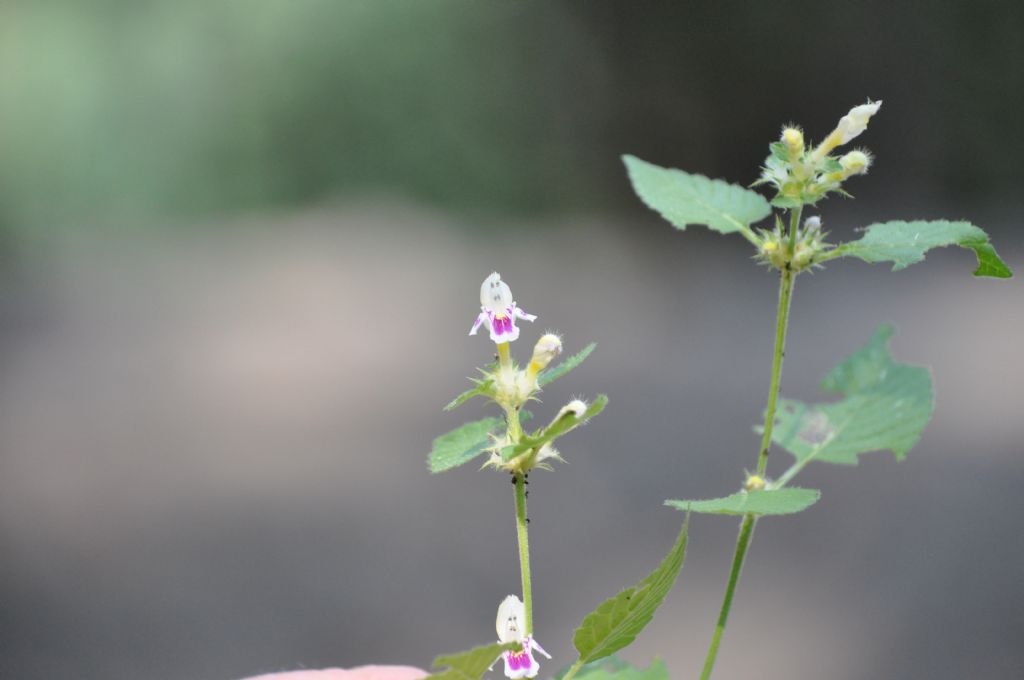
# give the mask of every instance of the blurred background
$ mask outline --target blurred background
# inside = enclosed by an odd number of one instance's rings
[[[1024,663],[1024,602],[1022,362],[1024,245],[1019,160],[1024,152],[1024,4],[909,1],[846,3],[231,0],[10,2],[0,4],[0,678],[230,680],[258,672],[379,662],[428,665],[434,655],[493,640],[497,602],[518,587],[512,494],[506,476],[467,468],[431,477],[424,462],[433,437],[488,411],[474,402],[452,415],[440,410],[494,350],[486,338],[467,338],[484,276],[498,269],[525,310],[540,315],[514,349],[522,358],[545,328],[562,331],[570,353],[594,339],[600,347],[583,367],[545,392],[541,419],[574,395],[610,394],[608,411],[561,446],[569,465],[532,477],[530,505],[538,639],[556,656],[545,671],[572,662],[571,630],[597,603],[647,574],[667,550],[683,517],[661,500],[725,495],[754,461],[770,360],[776,285],[740,238],[674,230],[632,196],[619,157],[622,152],[747,185],[785,122],[820,140],[849,108],[871,97],[886,103],[859,142],[878,155],[872,173],[849,184],[859,200],[829,199],[819,209],[836,239],[885,218],[968,218],[987,229],[1017,280],[972,280],[973,254],[946,248],[904,272],[845,260],[798,282],[783,392],[793,398],[818,399],[817,379],[885,322],[896,323],[896,358],[934,367],[936,417],[904,464],[877,453],[855,468],[810,467],[802,484],[823,489],[822,502],[798,516],[760,523],[716,671],[720,678],[1017,678]],[[675,678],[696,677],[718,608],[738,521],[695,516],[681,584],[625,657],[642,664],[661,654]]]

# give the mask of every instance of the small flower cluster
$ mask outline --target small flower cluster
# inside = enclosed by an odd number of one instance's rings
[[[562,351],[562,339],[554,333],[545,333],[536,343],[530,360],[525,369],[520,369],[511,356],[509,344],[520,337],[516,319],[534,321],[537,316],[526,313],[518,307],[507,284],[494,272],[484,280],[480,290],[481,311],[468,334],[475,335],[483,324],[487,322],[491,339],[497,344],[498,362],[482,370],[483,376],[477,380],[477,393],[490,398],[504,409],[509,427],[504,433],[492,435],[492,444],[488,449],[490,456],[485,465],[510,472],[524,474],[536,467],[551,469],[548,460],[562,460],[558,452],[552,445],[554,439],[583,423],[593,413],[590,405],[576,398],[563,407],[548,426],[530,435],[523,432],[520,425],[523,406],[535,398],[541,388],[540,375]]]
[[[818,146],[811,149],[806,147],[803,132],[793,125],[783,129],[780,140],[770,145],[771,153],[766,160],[760,179],[754,184],[768,184],[776,187],[777,193],[772,202],[777,207],[792,208],[815,203],[830,193],[835,192],[846,195],[841,183],[852,176],[866,173],[872,162],[870,154],[864,150],[853,150],[839,157],[830,154],[834,149],[851,141],[865,130],[871,117],[878,112],[882,102],[869,102],[852,109],[840,119],[839,124]]]
[[[814,216],[806,219],[795,235],[792,249],[790,249],[789,237],[781,220],[777,216],[774,229],[761,233],[762,241],[758,256],[763,262],[781,270],[788,269],[794,272],[799,272],[818,265],[816,260],[820,254],[833,247],[824,240],[827,233],[822,231],[822,223],[820,217]]]

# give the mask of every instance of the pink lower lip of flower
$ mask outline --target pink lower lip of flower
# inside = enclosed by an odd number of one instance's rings
[[[504,315],[506,316],[495,317],[492,322],[492,330],[495,335],[500,336],[510,335],[513,331],[513,322],[511,316]]]
[[[252,677],[244,680],[419,680],[426,677],[428,673],[421,669],[408,666],[369,665],[348,669],[307,670],[269,674]]]
[[[531,668],[533,664],[533,661],[527,651],[521,652],[507,652],[509,659],[509,667],[514,670],[527,669]]]
[[[521,319],[533,322],[537,317],[522,311],[514,302],[503,312],[496,313],[489,309],[484,307],[471,328],[469,335],[475,335],[478,329],[484,322],[488,323],[489,333],[492,341],[499,344],[515,341],[519,336],[519,330],[516,324],[516,319]]]

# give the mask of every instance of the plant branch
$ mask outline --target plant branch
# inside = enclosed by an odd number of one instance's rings
[[[775,418],[785,347],[785,342],[793,289],[796,275],[788,265],[781,272],[776,324],[775,341],[769,392],[765,414],[763,433],[758,455],[757,475],[764,477]],[[742,520],[727,585],[716,626],[701,675],[701,680],[710,680],[719,647],[725,629],[735,593],[756,522],[756,516],[747,513]],[[796,209],[791,212],[790,234],[791,244],[799,221],[800,210]]]

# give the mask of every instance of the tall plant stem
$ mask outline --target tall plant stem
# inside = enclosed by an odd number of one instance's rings
[[[528,636],[533,634],[532,599],[532,587],[529,560],[528,521],[526,511],[526,492],[525,488],[527,482],[525,474],[516,473],[514,477],[516,509],[516,516],[521,574],[522,590],[526,621],[524,634]]]
[[[787,267],[781,274],[777,314],[774,350],[771,373],[771,378],[763,428],[763,433],[760,445],[757,464],[757,474],[762,477],[766,470],[767,462],[775,418],[785,350],[785,343],[791,302],[796,274]]]
[[[526,473],[518,472],[513,474],[513,482],[515,490],[515,499],[516,519],[523,601],[525,612],[525,635],[532,635],[533,629],[532,587],[529,560],[528,522],[526,504]],[[516,444],[523,437],[518,408],[505,406],[509,443]],[[513,368],[508,342],[497,345],[500,370],[505,374],[505,379],[511,380]]]
[[[758,455],[757,475],[764,476],[774,423],[781,376],[791,299],[795,280],[795,273],[787,266],[781,274],[777,315],[774,351],[769,392],[765,414],[763,433]],[[756,522],[756,516],[747,513],[742,520],[727,585],[719,615],[700,678],[706,680],[711,677],[720,643],[725,629],[735,593]],[[791,218],[791,238],[799,221],[799,211],[793,211]]]
[[[708,680],[711,675],[716,659],[719,646],[724,632],[745,557],[753,532],[756,521],[754,515],[749,514],[744,516],[741,525],[728,582],[719,616],[701,675],[701,680]]]

